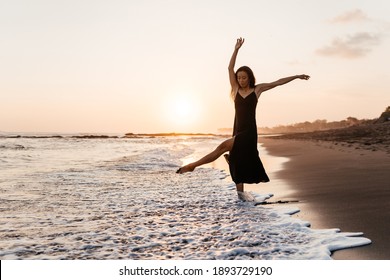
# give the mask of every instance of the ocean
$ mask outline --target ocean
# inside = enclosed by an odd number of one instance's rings
[[[121,138],[85,138],[66,135],[59,137],[8,137],[4,134],[0,139],[0,259],[68,259],[75,260],[82,259],[115,260],[121,259],[150,260],[178,259],[183,260],[205,260],[258,259],[267,260],[290,259],[331,259],[331,251],[369,244],[369,239],[361,237],[362,233],[344,233],[337,229],[311,229],[308,221],[299,220],[293,216],[299,209],[239,201],[229,174],[210,165],[198,168],[194,172],[181,175],[174,173],[181,165],[199,157],[215,148],[224,138],[216,136],[196,136]],[[253,194],[259,202],[271,197],[265,190]],[[269,157],[264,149],[259,145],[260,154]]]

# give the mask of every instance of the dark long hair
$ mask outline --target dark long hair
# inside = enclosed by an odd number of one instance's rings
[[[251,88],[255,88],[256,80],[253,71],[247,66],[242,66],[237,70],[235,74],[236,80],[237,82],[237,76],[238,72],[244,72],[248,75],[249,81],[249,87]],[[233,99],[236,93],[234,92],[232,87],[231,94]]]

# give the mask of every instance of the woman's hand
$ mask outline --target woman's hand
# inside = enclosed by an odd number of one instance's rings
[[[307,80],[311,77],[310,76],[304,74],[296,76],[300,79]]]
[[[245,40],[246,39],[239,37],[241,38],[238,38],[235,46],[235,50],[239,50],[243,44]]]

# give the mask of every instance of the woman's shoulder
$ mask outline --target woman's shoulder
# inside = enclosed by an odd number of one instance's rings
[[[266,84],[264,83],[260,83],[262,84],[258,84],[256,85],[254,90],[256,94],[256,95],[258,99],[264,90]]]
[[[236,97],[239,92],[239,88],[238,86],[236,87],[232,87],[231,92],[231,96],[234,101]]]

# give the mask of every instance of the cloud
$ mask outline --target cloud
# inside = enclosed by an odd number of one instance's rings
[[[381,38],[379,35],[366,32],[360,32],[355,34],[346,36],[345,38],[336,38],[332,40],[331,44],[322,48],[316,50],[316,53],[323,56],[335,56],[352,59],[362,57],[366,55],[371,51],[373,47],[377,45],[381,42]]]
[[[345,13],[335,17],[329,21],[332,23],[337,24],[342,24],[354,22],[358,22],[365,21],[369,20],[369,19],[365,13],[361,10],[360,9],[356,9],[351,11],[345,12]]]

